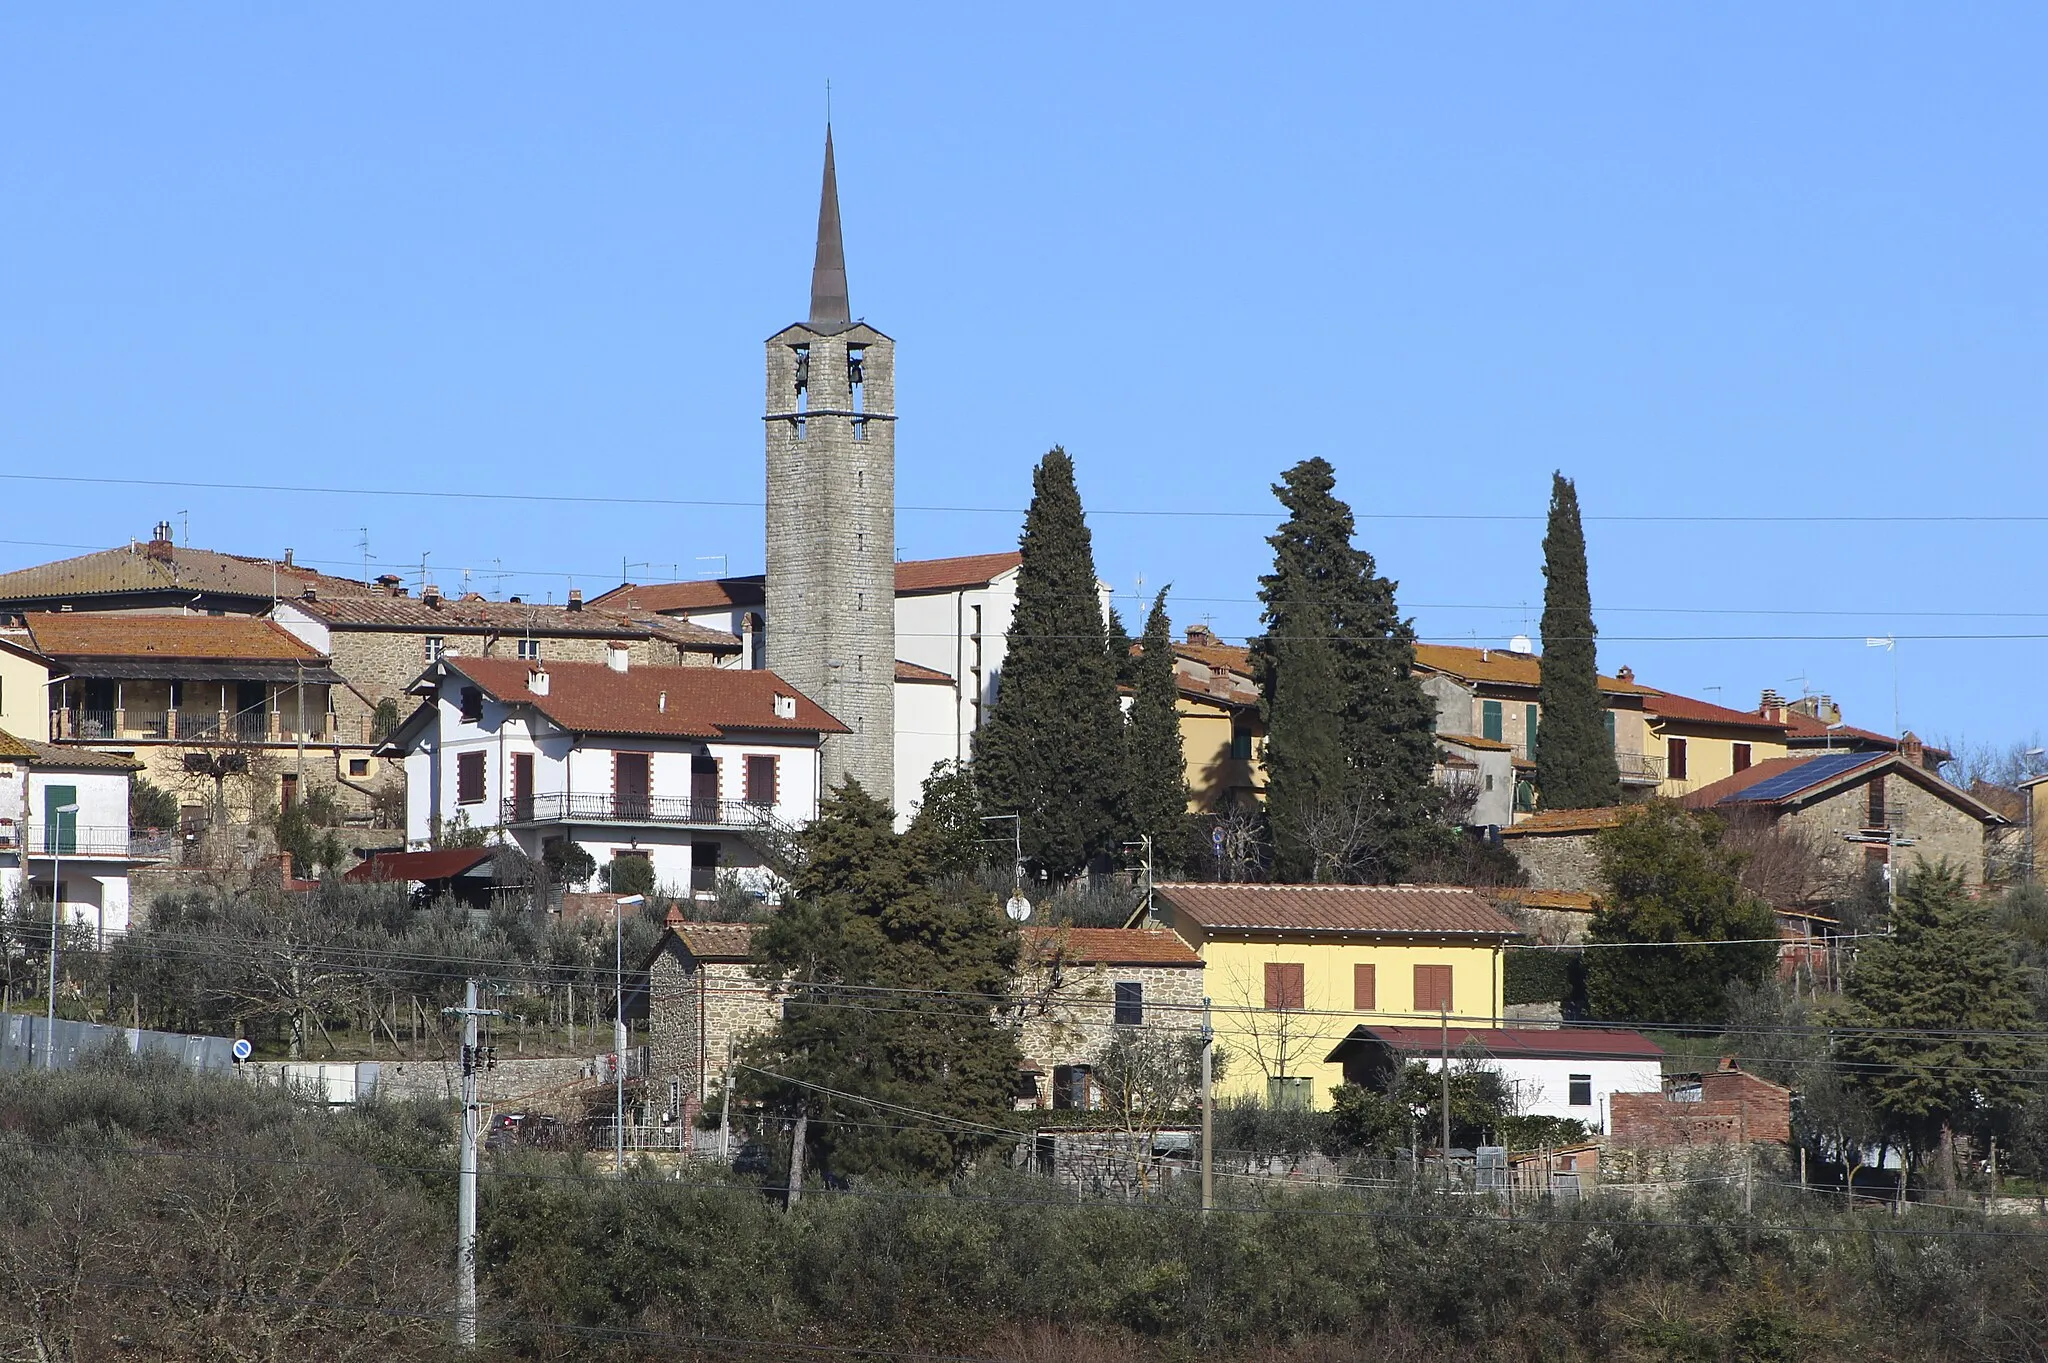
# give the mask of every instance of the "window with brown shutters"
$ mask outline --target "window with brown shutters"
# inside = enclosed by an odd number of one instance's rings
[[[1371,964],[1354,964],[1354,1011],[1372,1011],[1376,1009],[1376,967]]]
[[[1264,968],[1265,976],[1265,1007],[1269,1009],[1300,1009],[1304,1007],[1304,966],[1299,963],[1267,963]]]
[[[1415,1010],[1419,1013],[1448,1012],[1452,1005],[1452,967],[1448,965],[1416,965],[1414,969]]]
[[[485,800],[486,754],[480,751],[459,753],[457,759],[457,802],[463,804],[477,804]]]
[[[1733,743],[1732,748],[1732,765],[1733,771],[1738,773],[1746,770],[1753,764],[1753,754],[1752,745],[1747,743]]]
[[[1669,738],[1667,742],[1667,773],[1670,780],[1687,780],[1688,761],[1687,741],[1681,738]]]
[[[1878,776],[1871,779],[1867,786],[1867,805],[1865,827],[1869,829],[1882,829],[1887,827],[1887,795],[1885,777]]]
[[[749,805],[770,806],[776,803],[778,779],[778,758],[773,755],[748,755],[745,761],[745,800]]]

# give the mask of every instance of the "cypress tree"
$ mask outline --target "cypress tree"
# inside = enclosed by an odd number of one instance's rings
[[[807,1112],[810,1153],[824,1171],[942,1179],[957,1173],[998,1139],[990,1130],[1008,1119],[1020,1059],[1012,1032],[995,1022],[994,1009],[1007,999],[1018,953],[1017,931],[986,892],[964,892],[925,859],[920,837],[895,834],[891,809],[850,780],[821,800],[819,817],[801,835],[805,859],[792,884],[791,900],[754,937],[755,974],[788,990],[776,1028],[749,1047],[746,1092],[784,1113]],[[877,1107],[861,1098],[952,1119],[891,1124],[877,1119]]]
[[[1161,589],[1151,607],[1142,636],[1142,649],[1133,660],[1131,683],[1133,692],[1127,727],[1130,811],[1135,832],[1153,838],[1155,866],[1179,868],[1186,850],[1189,796],[1178,706],[1178,687],[1170,621],[1165,605],[1167,590]]]
[[[1334,469],[1319,457],[1293,466],[1273,490],[1291,516],[1268,541],[1275,550],[1274,571],[1260,579],[1265,633],[1252,642],[1252,663],[1266,726],[1267,811],[1276,880],[1391,880],[1442,849],[1445,831],[1436,818],[1442,802],[1432,779],[1435,757],[1433,709],[1413,673],[1413,625],[1397,615],[1394,583],[1378,575],[1372,555],[1354,546],[1351,508],[1334,495]]]
[[[1117,690],[1117,662],[1110,656],[1088,529],[1069,456],[1056,446],[1033,471],[1034,492],[1023,530],[1016,605],[995,706],[975,742],[975,774],[988,814],[1019,813],[1025,859],[1050,877],[1067,877],[1114,852],[1127,821],[1123,721]]]
[[[1537,765],[1537,784],[1544,808],[1560,809],[1607,807],[1621,803],[1621,786],[1613,743],[1608,734],[1597,674],[1595,633],[1588,581],[1587,557],[1575,485],[1558,471],[1554,477],[1544,549],[1545,601],[1541,624],[1543,651],[1539,690],[1540,720],[1533,757]]]

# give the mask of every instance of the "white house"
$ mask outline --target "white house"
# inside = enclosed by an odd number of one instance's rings
[[[124,934],[130,927],[129,871],[136,866],[161,861],[168,855],[170,834],[133,838],[129,823],[130,783],[139,763],[121,755],[54,746],[0,732],[0,893],[10,898],[25,891],[48,896],[55,876],[58,900],[68,919],[92,927],[99,937]]]
[[[896,644],[894,805],[902,826],[917,807],[923,783],[938,763],[970,759],[974,735],[996,698],[1016,599],[1021,553],[1014,550],[896,564],[895,607]],[[702,581],[622,586],[592,601],[592,608],[667,615],[741,637],[747,666],[759,668],[772,658],[772,621],[766,620],[764,578],[757,575]],[[1100,610],[1108,617],[1110,589],[1098,583]]]
[[[557,839],[578,843],[602,865],[622,856],[649,859],[658,885],[671,892],[709,891],[721,870],[733,870],[755,888],[766,888],[788,834],[817,816],[820,737],[847,731],[838,721],[770,671],[634,665],[622,643],[601,663],[535,663],[513,658],[443,657],[409,688],[423,702],[381,750],[406,764],[408,845],[426,848],[454,822],[501,831],[535,860]]]
[[[1362,1026],[1354,1029],[1328,1058],[1344,1065],[1346,1081],[1382,1088],[1398,1062],[1424,1061],[1433,1072],[1440,1069],[1447,1050],[1454,1073],[1462,1066],[1476,1064],[1500,1073],[1512,1106],[1518,1114],[1577,1119],[1596,1131],[1606,1131],[1611,1094],[1660,1090],[1662,1083],[1662,1049],[1640,1033],[1591,1028],[1503,1028]]]

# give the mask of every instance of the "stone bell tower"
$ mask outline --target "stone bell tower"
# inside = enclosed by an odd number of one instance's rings
[[[853,776],[874,797],[891,800],[894,782],[894,437],[893,340],[850,315],[831,134],[828,126],[809,316],[766,341],[766,596],[769,666],[853,730],[825,739],[821,763],[827,790]]]

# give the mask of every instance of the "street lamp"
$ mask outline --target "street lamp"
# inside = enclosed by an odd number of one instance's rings
[[[637,894],[614,899],[615,953],[615,1122],[614,1128],[615,1171],[623,1174],[623,1087],[627,1036],[624,1012],[622,956],[622,912],[624,908],[643,906],[646,900],[644,895]]]
[[[46,1071],[54,1071],[54,1043],[55,993],[57,985],[61,899],[61,859],[64,817],[77,814],[79,805],[74,803],[54,807],[50,812],[55,818],[54,828],[46,822],[45,835],[49,842],[53,860],[50,958],[45,1045]]]

